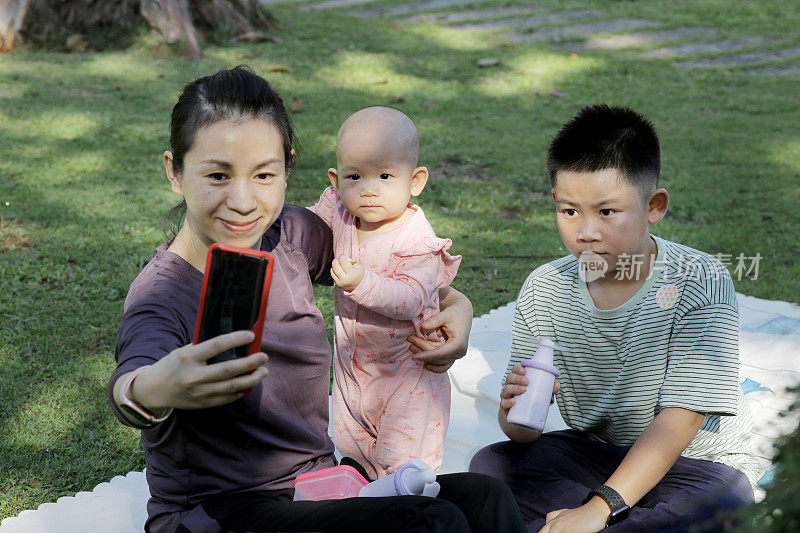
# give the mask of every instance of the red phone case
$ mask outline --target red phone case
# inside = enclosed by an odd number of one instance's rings
[[[199,340],[200,328],[204,310],[205,304],[206,293],[213,255],[213,250],[218,249],[229,252],[249,255],[257,257],[265,257],[269,259],[265,273],[258,318],[253,327],[255,337],[248,350],[248,354],[252,354],[260,351],[260,348],[266,309],[274,262],[274,257],[268,252],[217,243],[215,243],[209,246],[201,292],[201,296],[195,328],[193,339],[193,344],[198,344]]]

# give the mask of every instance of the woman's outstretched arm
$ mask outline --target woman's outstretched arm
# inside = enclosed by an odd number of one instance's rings
[[[238,331],[218,336],[196,345],[188,345],[174,350],[155,363],[144,367],[137,375],[129,390],[129,398],[155,415],[159,414],[170,408],[187,409],[199,409],[227,404],[239,398],[249,389],[259,384],[267,374],[267,355],[261,352],[250,355],[246,357],[209,365],[207,360],[234,347],[252,343],[253,335],[252,331]],[[131,372],[119,376],[114,384],[113,398],[118,408],[122,403],[122,389]],[[138,422],[122,411],[133,426]]]

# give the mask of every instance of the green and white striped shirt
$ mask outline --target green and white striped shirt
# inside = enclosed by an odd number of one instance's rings
[[[571,428],[585,432],[589,437],[622,446],[631,446],[663,407],[680,407],[707,414],[703,426],[682,455],[729,465],[745,473],[753,486],[757,482],[758,466],[750,444],[753,419],[743,399],[739,381],[739,325],[736,295],[730,275],[721,263],[711,255],[655,237],[658,253],[651,276],[635,295],[620,307],[609,310],[596,309],[584,280],[578,276],[578,260],[571,255],[539,267],[527,278],[519,294],[512,328],[513,340],[507,373],[522,360],[532,357],[537,349],[532,337],[548,338],[565,348],[565,352],[556,351],[554,363],[561,371],[558,404],[564,420]]]

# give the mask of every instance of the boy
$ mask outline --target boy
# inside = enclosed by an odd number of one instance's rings
[[[725,268],[710,255],[650,235],[649,226],[659,222],[667,210],[670,195],[658,185],[661,152],[653,124],[629,109],[589,105],[563,127],[552,142],[548,154],[548,167],[559,232],[571,255],[539,267],[527,278],[518,297],[508,375],[501,396],[499,423],[512,442],[497,443],[481,450],[473,459],[470,470],[494,474],[511,486],[531,531],[598,531],[610,525],[613,531],[684,531],[690,524],[713,518],[717,511],[737,507],[752,500],[757,471],[749,442],[752,420],[744,404],[738,382],[738,310],[733,284]],[[563,418],[572,430],[540,434],[507,423],[507,411],[529,383],[519,362],[535,353],[534,337],[550,338],[566,349],[555,356],[555,364],[561,371],[558,402]]]

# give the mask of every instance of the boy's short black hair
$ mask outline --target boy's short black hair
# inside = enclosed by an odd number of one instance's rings
[[[593,172],[613,168],[619,170],[630,183],[638,188],[644,196],[657,187],[660,173],[660,152],[659,141],[653,124],[635,111],[622,107],[611,107],[605,104],[597,104],[584,107],[580,112],[563,126],[552,141],[548,151],[547,166],[551,186],[555,186],[558,171]]]

